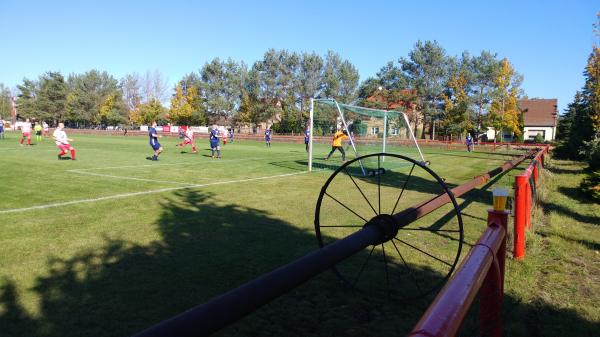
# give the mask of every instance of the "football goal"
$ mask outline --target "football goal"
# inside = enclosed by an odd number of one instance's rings
[[[311,135],[308,146],[308,170],[315,168],[334,168],[342,163],[344,159],[349,160],[364,155],[376,153],[391,153],[403,155],[424,163],[426,162],[422,152],[417,142],[407,117],[402,111],[374,109],[339,103],[333,99],[312,99],[310,107],[309,124]],[[334,142],[334,138],[339,138],[343,141]]]

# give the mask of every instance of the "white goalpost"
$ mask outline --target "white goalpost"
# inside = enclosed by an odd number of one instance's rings
[[[330,137],[338,128],[348,132],[348,144],[355,157],[372,153],[384,152],[402,154],[425,163],[425,159],[417,141],[406,114],[400,111],[367,108],[340,103],[333,99],[311,99],[310,103],[309,120],[310,133],[308,155],[308,170],[311,171],[318,160],[315,156],[315,139],[318,139],[319,151],[325,151],[332,141]],[[365,173],[361,162],[359,162],[361,170]]]

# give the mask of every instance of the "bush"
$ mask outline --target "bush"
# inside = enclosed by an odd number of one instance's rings
[[[596,170],[600,169],[600,137],[596,136],[593,140],[583,142],[583,148],[578,152],[585,157],[584,158],[588,163],[592,170]]]
[[[544,143],[545,139],[544,138],[541,134],[537,133],[534,139],[534,143],[539,144],[540,144]]]
[[[581,187],[584,193],[585,193],[598,202],[600,202],[600,171],[596,171],[592,173],[582,181]]]

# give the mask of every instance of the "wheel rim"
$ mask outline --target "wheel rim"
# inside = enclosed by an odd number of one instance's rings
[[[383,291],[396,299],[409,300],[422,297],[440,288],[450,276],[458,262],[463,244],[463,225],[458,204],[445,182],[424,163],[401,155],[378,153],[360,157],[343,164],[330,176],[322,188],[317,203],[314,222],[318,246],[323,247],[359,230],[375,218],[393,214],[443,193],[449,194],[451,203],[413,223],[399,227],[397,233],[383,242],[371,246],[335,266],[332,270],[345,284],[360,291],[374,290]]]

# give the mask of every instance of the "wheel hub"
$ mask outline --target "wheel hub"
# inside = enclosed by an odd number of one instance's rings
[[[382,235],[381,239],[373,244],[378,245],[386,242],[392,239],[398,234],[399,226],[395,219],[389,214],[379,214],[368,221],[363,227],[375,226],[381,231]]]

